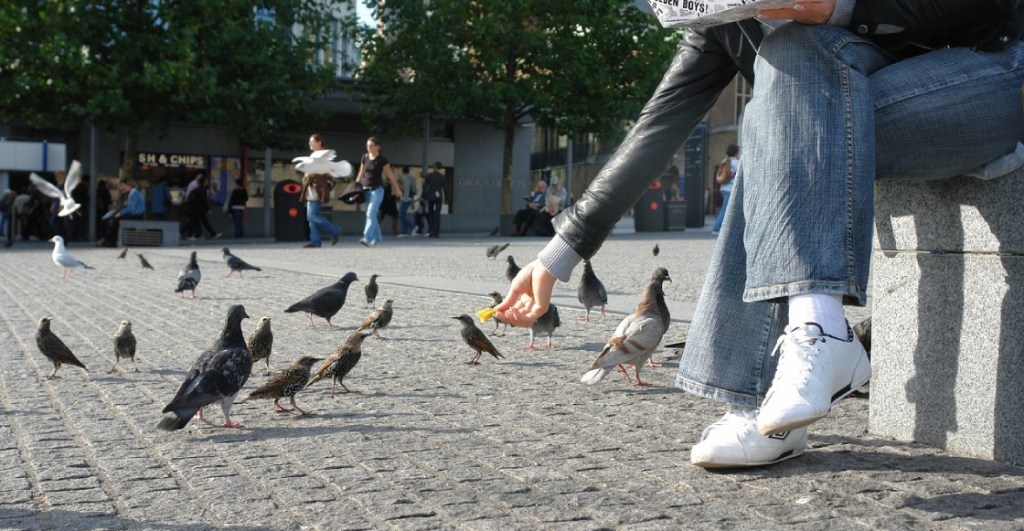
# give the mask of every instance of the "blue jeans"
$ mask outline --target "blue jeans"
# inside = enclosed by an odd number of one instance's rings
[[[321,214],[321,202],[317,201],[306,201],[306,213],[310,231],[310,243],[317,244],[321,244],[320,230],[325,230],[333,236],[341,234],[341,229],[333,224]]]
[[[717,214],[715,223],[712,230],[715,232],[719,232],[722,226],[729,201],[731,191],[720,191],[723,197],[722,204]]]
[[[238,209],[232,208],[230,211],[233,220],[234,230],[234,238],[244,238],[244,209]]]
[[[1024,119],[1020,92],[1024,77],[1024,44],[1019,42],[1002,52],[988,53],[949,47],[897,62],[870,43],[839,27],[787,24],[766,36],[755,64],[756,81],[743,123],[744,149],[743,162],[697,306],[676,383],[683,390],[734,405],[757,408],[771,384],[778,358],[769,355],[787,323],[787,296],[811,293],[841,295],[846,303],[865,304],[873,225],[873,187],[875,179],[937,179],[960,175],[1012,151],[1024,134]]]
[[[408,212],[413,202],[412,199],[403,198],[399,202],[399,218],[401,226],[401,234],[410,235],[415,225],[411,215]]]
[[[382,187],[379,187],[367,192],[367,201],[366,222],[364,227],[363,238],[367,243],[376,243],[382,241],[382,233],[377,218],[379,209],[384,196],[384,191]]]

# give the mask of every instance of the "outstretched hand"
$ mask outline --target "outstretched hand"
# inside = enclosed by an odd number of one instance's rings
[[[525,327],[529,326],[547,311],[556,278],[543,267],[538,261],[534,260],[522,268],[512,282],[508,293],[503,302],[494,308],[504,322],[514,326]]]
[[[760,10],[758,16],[767,19],[772,19],[791,20],[798,23],[811,25],[820,24],[826,24],[831,18],[835,5],[835,0],[796,0],[793,6],[788,8],[780,8],[764,9]]]

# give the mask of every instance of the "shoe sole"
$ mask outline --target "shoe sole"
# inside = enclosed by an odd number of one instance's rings
[[[800,456],[805,452],[806,446],[785,452],[776,458],[768,461],[752,463],[725,463],[708,460],[704,461],[693,461],[691,457],[691,463],[696,466],[707,469],[724,469],[743,468],[765,466],[771,465]]]
[[[799,419],[789,423],[777,426],[773,426],[767,430],[762,430],[760,425],[758,425],[758,430],[765,435],[795,430],[809,425],[827,416],[831,412],[831,407],[850,394],[867,384],[870,380],[871,373],[870,366],[870,360],[865,357],[868,365],[867,377],[862,380],[859,384],[853,381],[833,394],[829,409],[822,414],[811,418]],[[854,376],[856,376],[861,364],[854,368]]]

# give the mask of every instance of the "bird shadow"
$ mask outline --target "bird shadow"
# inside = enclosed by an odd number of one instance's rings
[[[559,367],[560,365],[555,363],[549,362],[545,362],[541,361],[535,362],[513,361],[502,363],[503,366],[516,367]]]

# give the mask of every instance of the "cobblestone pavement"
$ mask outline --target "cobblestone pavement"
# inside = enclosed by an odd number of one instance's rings
[[[609,317],[586,324],[574,295],[577,276],[555,293],[563,321],[551,350],[526,351],[527,331],[512,328],[502,337],[483,325],[507,360],[483,359],[479,367],[464,364],[473,353],[460,341],[454,316],[484,308],[489,290],[505,291],[504,258],[511,254],[523,265],[543,247],[540,239],[517,239],[497,261],[484,258],[484,249],[497,238],[389,239],[376,248],[361,248],[349,235],[336,248],[300,249],[298,244],[233,242],[232,252],[264,270],[228,279],[218,246],[134,249],[121,261],[114,250],[75,246],[69,250],[96,269],[76,272],[65,282],[51,261],[49,244],[19,244],[0,253],[0,529],[572,529],[1024,529],[1024,468],[953,456],[925,446],[895,442],[867,435],[867,400],[847,399],[813,429],[807,454],[770,468],[711,472],[689,465],[688,454],[704,427],[722,415],[722,407],[675,390],[673,351],[657,352],[665,367],[644,370],[652,386],[635,390],[615,376],[591,388],[577,382],[622,316],[637,302],[643,281],[658,264],[668,267],[674,282],[666,286],[674,318],[665,342],[683,340],[714,240],[705,230],[612,236],[593,263],[612,295]],[[228,305],[242,303],[253,318],[242,323],[248,336],[261,315],[271,316],[275,339],[272,366],[280,369],[301,355],[329,355],[369,311],[361,287],[371,273],[380,273],[381,296],[395,298],[395,320],[383,333],[387,340],[367,339],[362,360],[345,381],[353,393],[331,397],[328,382],[298,394],[299,405],[315,414],[305,417],[275,413],[269,400],[236,404],[233,416],[245,429],[220,429],[195,420],[185,429],[171,434],[154,428],[192,361],[219,333]],[[310,330],[302,314],[283,314],[284,308],[348,271],[360,275],[331,331],[320,318]],[[64,366],[58,380],[42,380],[52,368],[33,343],[36,320],[52,314],[52,328],[90,369]],[[123,318],[131,319],[139,343],[138,374],[123,362],[112,375],[112,336]],[[195,248],[204,276],[194,301],[173,294],[177,274]],[[260,364],[242,394],[267,380]],[[143,253],[156,270],[141,269],[135,251]],[[220,423],[219,407],[206,416]]]

